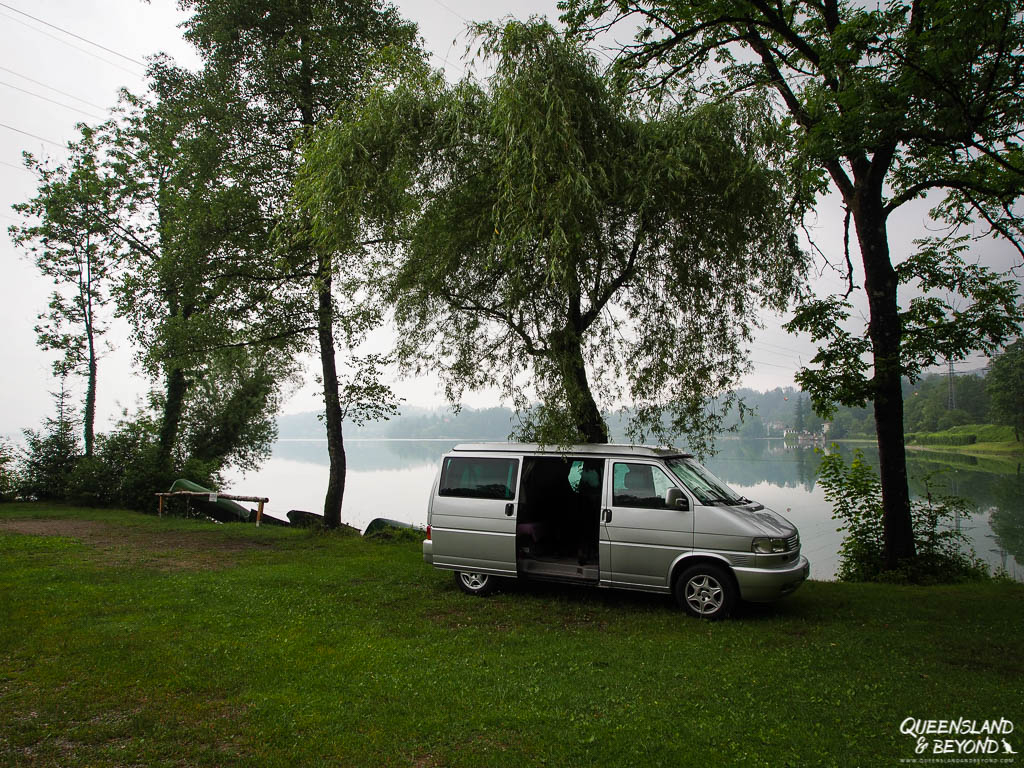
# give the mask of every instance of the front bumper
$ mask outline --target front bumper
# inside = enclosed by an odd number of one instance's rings
[[[794,592],[809,577],[809,561],[801,555],[794,564],[779,568],[755,568],[733,567],[742,599],[751,602],[771,602]]]

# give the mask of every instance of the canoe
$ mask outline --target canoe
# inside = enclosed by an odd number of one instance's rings
[[[191,497],[190,501],[193,507],[197,508],[205,515],[221,522],[246,522],[255,521],[255,514],[250,510],[231,500],[219,498],[214,502],[202,497]],[[181,478],[174,481],[170,489],[171,492],[180,491],[186,491],[215,494],[216,492],[201,486],[186,479]]]

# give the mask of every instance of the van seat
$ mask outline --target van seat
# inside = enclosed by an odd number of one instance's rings
[[[544,537],[547,531],[547,525],[542,522],[526,522],[517,524],[516,529],[517,534],[529,538],[534,545]]]

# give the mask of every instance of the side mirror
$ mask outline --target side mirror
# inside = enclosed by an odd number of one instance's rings
[[[689,506],[687,498],[681,489],[672,487],[667,490],[665,496],[665,506],[668,508],[676,508],[682,510],[688,510]]]

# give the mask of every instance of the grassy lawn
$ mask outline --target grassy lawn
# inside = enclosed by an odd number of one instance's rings
[[[1012,427],[986,424],[974,424],[954,427],[941,432],[908,435],[908,444],[912,446],[917,443],[929,450],[960,453],[982,457],[989,456],[1001,458],[1007,462],[1018,463],[1024,456],[1024,447],[1017,439]],[[954,445],[945,443],[954,443],[963,435],[973,435],[976,442],[964,445]]]
[[[923,588],[812,582],[776,606],[745,608],[734,620],[713,624],[687,618],[665,597],[598,590],[516,585],[486,600],[459,593],[449,574],[425,566],[416,543],[373,541],[284,529],[153,518],[130,513],[4,504],[0,508],[0,766],[87,766],[714,766],[894,765],[914,756],[913,739],[898,732],[904,718],[1008,718],[1016,724],[1009,743],[1024,757],[1024,588],[1009,583]]]

